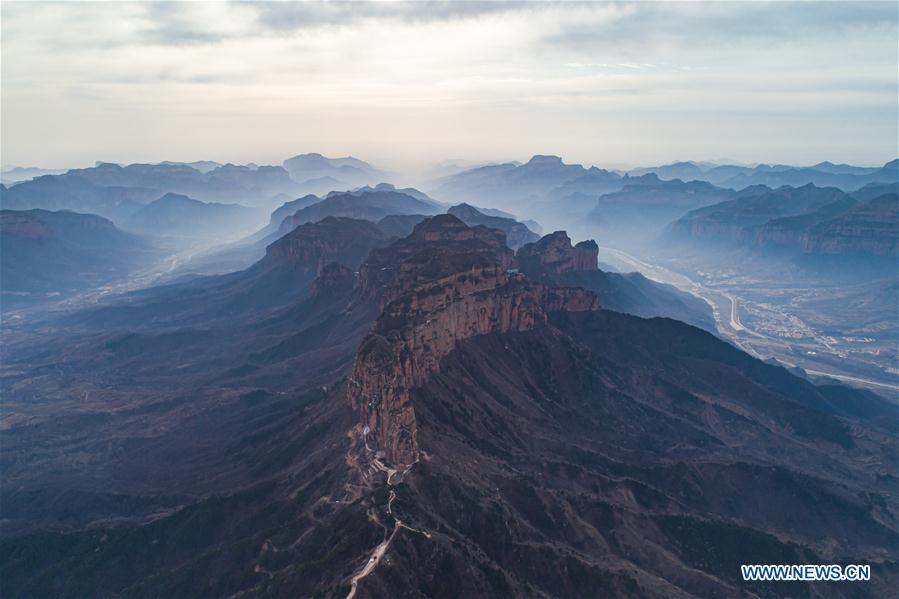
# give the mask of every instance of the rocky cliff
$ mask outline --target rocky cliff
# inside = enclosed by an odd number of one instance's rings
[[[599,306],[596,295],[581,288],[552,288],[533,282],[509,269],[511,255],[494,231],[480,227],[470,228],[452,215],[441,215],[420,224],[410,237],[373,253],[360,272],[360,288],[371,297],[376,290],[380,291],[382,311],[371,332],[359,349],[348,390],[349,399],[363,421],[369,445],[393,465],[408,465],[418,460],[417,426],[411,391],[427,382],[430,376],[439,370],[441,360],[463,340],[489,334],[527,331],[546,321],[551,312],[596,310]],[[546,258],[547,263],[557,264],[557,255]],[[530,255],[539,259],[539,251],[535,248]],[[582,249],[577,255],[581,260],[586,250]]]
[[[336,262],[354,268],[361,263],[372,248],[387,242],[387,238],[374,223],[368,221],[339,217],[328,217],[316,223],[311,223],[299,226],[267,247],[264,261],[288,264],[295,268],[317,275],[327,263]]]
[[[830,218],[854,206],[854,201],[847,194],[837,188],[820,188],[813,185],[807,185],[799,188],[783,187],[774,190],[763,188],[745,190],[733,199],[690,211],[671,224],[669,230],[678,238],[719,242],[756,247],[783,245],[798,247],[798,241],[803,231],[817,222]]]
[[[579,271],[597,271],[598,246],[594,240],[583,241],[573,246],[570,239],[565,231],[557,231],[545,236],[536,242],[527,244],[520,248],[516,256],[517,263],[521,271],[531,276],[536,276],[542,274],[561,274]]]
[[[829,221],[816,225],[802,236],[802,252],[831,255],[865,255],[881,257],[899,256],[899,197],[894,194],[886,194],[868,201]]]

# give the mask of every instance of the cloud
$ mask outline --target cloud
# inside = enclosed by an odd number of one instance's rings
[[[173,152],[190,153],[182,158],[263,159],[301,139],[308,150],[336,146],[340,154],[370,150],[386,157],[468,155],[478,159],[506,159],[546,145],[580,159],[626,159],[615,148],[624,148],[634,161],[732,153],[725,142],[739,138],[747,161],[821,159],[878,161],[895,150],[896,7],[894,3],[814,3],[694,2],[598,3],[351,2],[3,3],[2,12],[3,160],[47,164],[48,160],[93,162],[97,153],[119,160],[118,153],[149,159],[173,158]],[[868,141],[846,145],[846,130],[854,126],[853,139]]]

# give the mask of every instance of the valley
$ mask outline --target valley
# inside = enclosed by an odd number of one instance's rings
[[[881,391],[892,397],[899,391],[895,322],[884,321],[847,309],[857,297],[875,294],[881,286],[890,286],[890,281],[850,287],[823,285],[812,287],[786,285],[738,275],[735,269],[693,271],[691,263],[651,256],[641,259],[619,249],[601,246],[599,259],[625,271],[636,270],[653,280],[672,285],[705,301],[711,306],[719,333],[745,351],[763,359],[773,358],[787,366],[801,368],[814,377],[827,377]]]

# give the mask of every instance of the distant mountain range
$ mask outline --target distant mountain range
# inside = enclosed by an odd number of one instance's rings
[[[386,216],[396,214],[435,214],[442,211],[442,206],[430,200],[424,200],[406,193],[389,189],[374,190],[369,189],[356,192],[329,194],[325,199],[300,209],[284,219],[279,226],[279,233],[283,234],[302,224],[318,221],[328,216],[338,216],[376,221]]]
[[[37,209],[58,210],[62,209],[105,216],[120,225],[142,206],[169,193],[187,196],[203,202],[234,203],[270,209],[282,197],[299,197],[303,191],[323,196],[332,191],[345,191],[364,185],[382,183],[385,174],[364,162],[353,158],[330,159],[317,154],[305,154],[285,161],[292,172],[280,166],[222,164],[212,161],[200,161],[188,163],[167,161],[156,164],[132,164],[124,166],[111,163],[97,163],[95,167],[75,169],[49,175],[39,169],[17,169],[2,179],[16,184],[0,186],[0,207],[18,210]]]
[[[141,207],[123,221],[122,228],[146,235],[220,239],[251,230],[257,219],[255,210],[240,205],[202,202],[180,194],[169,193]]]
[[[387,180],[389,176],[368,163],[353,157],[337,158],[328,158],[316,153],[309,153],[295,156],[284,161],[283,166],[293,179],[302,186],[307,193],[322,193],[333,190],[341,191],[364,185],[372,185]]]
[[[685,182],[679,179],[663,181],[654,174],[647,174],[642,176],[622,179],[625,184],[620,190],[602,195],[592,201],[593,208],[588,211],[585,218],[605,238],[625,245],[642,244],[654,239],[669,223],[691,210],[718,203],[734,196],[735,192],[717,187],[705,181],[695,181]]]
[[[809,184],[799,188],[783,187],[773,190],[746,190],[733,199],[689,212],[671,225],[671,233],[676,237],[705,241],[726,242],[750,247],[788,249],[807,254],[853,256],[867,256],[873,258],[895,258],[899,245],[899,204],[895,191],[870,197],[872,188],[884,191],[883,187],[872,187],[861,193],[862,201],[836,188],[822,188]]]
[[[99,215],[119,223],[139,209],[143,205],[161,196],[159,190],[137,187],[100,186],[80,176],[63,174],[56,176],[46,175],[8,187],[0,185],[0,205],[3,209],[18,210],[42,209],[51,211],[66,210],[82,213]]]
[[[775,188],[786,185],[800,187],[810,183],[820,187],[828,186],[837,187],[845,191],[854,191],[870,183],[889,183],[899,181],[899,160],[893,160],[880,167],[862,167],[824,162],[808,167],[800,167],[784,165],[760,165],[753,167],[730,165],[702,165],[692,162],[680,162],[662,166],[630,170],[631,175],[656,174],[660,179],[704,180],[720,186],[739,190],[754,185],[764,185]]]
[[[29,180],[44,175],[54,175],[63,173],[66,169],[47,169],[35,167],[26,167],[17,166],[7,168],[0,173],[0,183],[7,185]]]
[[[2,300],[6,307],[23,305],[53,299],[61,299],[72,292],[97,287],[126,277],[137,268],[150,265],[157,255],[150,246],[139,237],[122,232],[108,220],[99,216],[63,211],[30,210],[26,211],[0,210],[0,272]]]

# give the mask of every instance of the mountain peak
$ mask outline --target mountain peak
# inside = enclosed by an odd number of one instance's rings
[[[554,155],[534,155],[527,163],[527,165],[562,165],[563,163],[561,157]]]
[[[438,241],[449,240],[462,241],[474,238],[474,231],[456,216],[452,214],[441,214],[425,220],[414,227],[411,237],[417,239],[428,241]]]
[[[439,361],[465,339],[496,333],[528,331],[547,322],[551,312],[596,310],[600,306],[595,294],[580,288],[550,288],[522,277],[509,269],[509,249],[496,243],[495,230],[480,226],[471,228],[453,215],[442,214],[423,221],[409,237],[374,252],[359,271],[363,288],[384,290],[380,304],[382,311],[371,332],[359,348],[347,394],[360,418],[366,445],[376,447],[377,454],[395,466],[410,465],[418,460],[418,424],[416,411],[411,401],[411,391],[424,383],[439,370]],[[570,240],[561,232],[570,250]]]
[[[522,246],[516,256],[517,262],[521,270],[529,276],[542,276],[548,274],[561,274],[577,271],[594,271],[598,269],[598,246],[594,240],[582,241],[573,247],[569,237],[565,231],[557,231],[543,237],[539,241]]]

